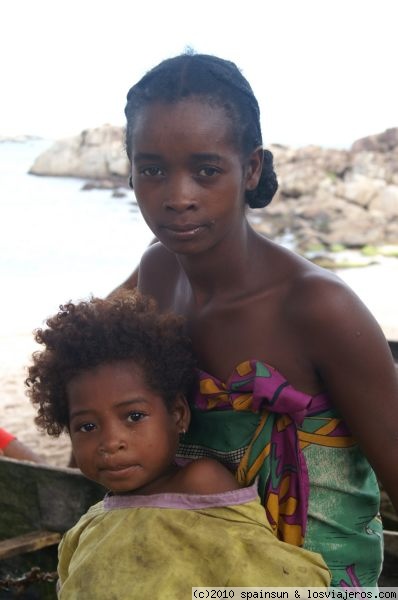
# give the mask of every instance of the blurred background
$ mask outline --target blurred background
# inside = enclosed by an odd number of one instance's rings
[[[264,145],[283,145],[286,152],[300,152],[300,147],[317,146],[317,156],[336,148],[332,163],[344,158],[355,140],[397,127],[398,88],[396,75],[398,51],[398,4],[389,0],[252,0],[247,3],[227,0],[193,2],[176,0],[143,2],[118,0],[3,0],[0,4],[1,100],[0,123],[0,270],[1,276],[0,363],[3,415],[2,426],[22,433],[25,442],[36,444],[38,433],[25,428],[27,418],[20,406],[28,401],[23,398],[23,369],[34,346],[31,332],[64,301],[108,293],[132,272],[151,237],[128,191],[115,195],[113,188],[82,191],[85,178],[39,177],[27,173],[38,156],[58,140],[107,124],[123,127],[125,98],[129,87],[155,64],[188,48],[234,60],[250,82],[261,106]],[[398,291],[398,259],[389,257],[367,267],[346,269],[340,273],[368,305],[390,337],[398,336],[398,317],[395,308]],[[380,172],[371,175],[389,195],[387,204],[398,211],[398,181],[383,181]],[[343,175],[337,169],[328,173],[328,183],[337,189]],[[288,172],[284,184],[286,203],[297,199],[297,184],[289,197]],[[358,185],[358,170],[363,174],[363,162],[343,185]],[[307,167],[315,162],[312,153],[304,155]],[[52,455],[62,463],[64,456]],[[326,172],[330,155],[325,155]],[[366,160],[375,164],[368,152]],[[292,242],[287,231],[286,243]],[[391,246],[391,236],[384,241]]]
[[[128,88],[150,68],[165,58],[179,53],[189,46],[200,52],[216,54],[236,62],[251,83],[262,110],[265,142],[292,145],[318,144],[333,147],[345,147],[358,138],[381,131],[395,124],[398,99],[396,77],[398,4],[390,0],[277,0],[253,0],[249,3],[227,0],[193,2],[178,0],[153,0],[149,3],[124,0],[3,0],[0,5],[0,45],[2,60],[0,135],[33,134],[48,137],[58,137],[106,123],[123,124],[124,99]]]

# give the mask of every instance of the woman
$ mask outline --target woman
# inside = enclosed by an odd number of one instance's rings
[[[180,447],[181,458],[213,456],[234,469],[241,483],[248,485],[258,476],[261,496],[276,536],[322,554],[333,574],[332,586],[376,586],[382,560],[382,530],[378,512],[378,486],[371,464],[397,508],[398,504],[398,387],[391,354],[380,328],[358,297],[335,276],[256,233],[246,219],[246,207],[266,207],[277,189],[271,154],[262,148],[258,104],[248,83],[233,63],[208,55],[183,55],[160,63],[129,90],[125,112],[127,119],[126,144],[131,166],[131,185],[146,222],[159,241],[146,250],[139,267],[138,289],[155,298],[161,310],[185,316],[201,370],[201,385],[192,406],[193,416],[191,431]],[[133,288],[137,274],[133,274],[122,287]]]

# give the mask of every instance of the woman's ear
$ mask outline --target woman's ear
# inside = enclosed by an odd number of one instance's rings
[[[130,175],[128,180],[129,186],[132,189],[134,189],[133,185],[132,176]]]
[[[189,406],[185,395],[180,393],[176,397],[173,403],[172,407],[171,412],[174,417],[177,428],[179,433],[184,433],[188,430],[191,418],[191,414]]]
[[[247,160],[246,167],[246,190],[251,191],[255,189],[258,185],[261,175],[263,163],[264,152],[262,147],[260,146],[253,151],[250,155]]]

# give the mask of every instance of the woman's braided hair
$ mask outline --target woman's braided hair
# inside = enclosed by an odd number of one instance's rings
[[[239,150],[245,158],[262,143],[259,106],[250,85],[237,67],[233,62],[210,55],[188,53],[167,59],[152,69],[128,91],[125,113],[127,121],[126,132],[126,143],[127,155],[131,161],[131,147],[135,116],[141,107],[156,101],[175,103],[182,99],[193,96],[201,97],[208,102],[224,108],[231,121]],[[273,157],[271,151],[263,150],[264,156],[261,178],[256,189],[246,192],[246,201],[251,208],[262,208],[270,203],[277,190],[278,185],[273,166]]]

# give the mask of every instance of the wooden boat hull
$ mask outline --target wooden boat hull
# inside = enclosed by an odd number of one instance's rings
[[[102,498],[105,492],[104,488],[88,480],[76,469],[50,467],[27,462],[0,457],[0,582],[0,598],[13,598],[16,586],[7,587],[3,582],[17,579],[35,567],[39,567],[41,573],[50,573],[56,571],[57,559],[57,544],[62,534],[73,525],[88,508]],[[54,581],[39,581],[29,586],[21,597],[44,600],[52,600],[56,598]],[[34,547],[38,544],[36,551],[26,551],[26,544],[30,542]]]
[[[389,340],[388,343],[392,354],[395,361],[398,362],[398,341]]]

